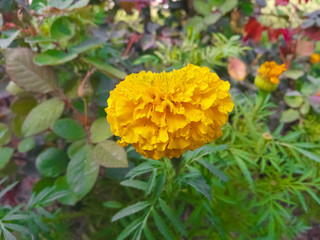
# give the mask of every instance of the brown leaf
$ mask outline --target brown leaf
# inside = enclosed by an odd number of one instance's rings
[[[244,79],[247,75],[247,71],[245,63],[241,60],[236,58],[229,58],[228,61],[228,72],[230,76],[238,81],[243,81]]]

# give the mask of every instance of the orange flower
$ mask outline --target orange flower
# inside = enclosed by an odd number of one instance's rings
[[[279,82],[279,75],[280,75],[286,70],[285,65],[286,64],[279,65],[275,62],[274,61],[268,62],[268,61],[261,65],[261,66],[258,70],[258,74],[262,77],[267,78],[271,83],[278,84]]]
[[[278,87],[279,83],[279,75],[281,75],[286,69],[284,64],[280,65],[279,66],[276,62],[272,61],[273,62],[266,62],[263,64],[261,66],[258,70],[258,74],[255,79],[255,84],[259,89],[267,92],[271,92],[275,90]]]
[[[205,67],[200,67],[189,64],[184,68],[170,72],[155,73],[143,71],[137,74],[130,74],[111,92],[108,100],[107,119],[110,124],[112,132],[122,139],[117,143],[121,146],[126,146],[130,144],[142,155],[148,158],[159,159],[165,156],[169,158],[178,157],[186,151],[195,149],[218,138],[222,135],[221,127],[228,121],[228,113],[231,112],[234,106],[229,92],[230,84],[221,80],[217,74],[211,73],[209,68]]]
[[[313,63],[314,64],[319,62],[320,60],[320,55],[315,53],[314,52],[311,56],[311,60],[310,58],[311,63]]]

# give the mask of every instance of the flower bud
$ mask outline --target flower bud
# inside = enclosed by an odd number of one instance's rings
[[[255,85],[261,90],[267,92],[272,92],[276,90],[279,84],[280,83],[273,83],[271,82],[266,78],[259,75],[257,75],[254,81]]]
[[[258,70],[258,74],[256,77],[254,82],[257,87],[261,90],[266,92],[270,92],[275,91],[279,84],[279,75],[281,75],[286,69],[284,64],[280,65],[279,66],[276,62],[272,61],[273,62],[266,62],[263,64],[261,66]]]
[[[78,96],[82,98],[89,99],[92,97],[93,93],[94,92],[90,82],[90,80],[88,80],[84,82],[79,86],[78,91]]]

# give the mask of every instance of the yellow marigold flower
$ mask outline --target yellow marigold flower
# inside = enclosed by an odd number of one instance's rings
[[[108,107],[105,109],[107,113],[107,119],[110,124],[112,132],[122,139],[117,143],[121,146],[125,146],[131,144],[139,153],[147,158],[159,159],[165,156],[169,158],[178,157],[187,150],[193,150],[222,136],[221,127],[228,121],[228,112],[231,112],[234,106],[229,92],[230,85],[229,82],[222,81],[215,73],[211,73],[208,67],[201,68],[190,64],[183,68],[169,72],[155,73],[143,71],[137,74],[130,74],[120,83],[116,87],[110,94],[108,101]]]
[[[311,56],[311,60],[310,58],[311,63],[315,63],[314,64],[319,62],[320,60],[320,55],[315,53],[314,52]]]
[[[278,87],[279,83],[279,75],[280,75],[286,70],[285,65],[286,64],[278,65],[275,61],[269,62],[268,61],[261,65],[261,66],[258,70],[258,74],[255,79],[255,85],[260,89],[264,91],[271,92],[275,90]]]

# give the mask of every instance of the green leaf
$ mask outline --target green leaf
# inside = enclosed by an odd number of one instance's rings
[[[159,58],[157,56],[149,54],[145,54],[147,55],[142,55],[142,56],[133,61],[133,65],[138,65],[144,63],[153,61],[152,62],[152,64],[157,64],[159,62]]]
[[[34,148],[35,144],[34,137],[30,137],[26,138],[19,143],[18,147],[18,151],[22,153],[27,152]]]
[[[37,101],[35,98],[31,97],[25,97],[17,99],[15,102],[14,102],[11,104],[10,109],[15,113],[19,115],[25,116],[26,115],[37,105]]]
[[[112,168],[127,168],[128,166],[128,161],[126,151],[115,142],[110,140],[105,140],[105,141],[98,143],[94,149],[93,157],[96,162],[105,167]]]
[[[72,119],[68,118],[63,118],[65,119],[59,119],[58,122],[57,120],[53,126],[53,130],[56,134],[62,138],[72,140],[78,140],[84,138],[86,135],[86,133],[83,127],[79,123]]]
[[[235,160],[240,168],[246,179],[253,189],[254,189],[254,184],[250,171],[248,169],[246,164],[241,158],[234,154],[234,156],[233,154]]]
[[[71,160],[68,165],[67,170],[66,177],[67,175],[67,181],[71,189],[77,196],[82,197],[89,193],[95,182],[98,176],[99,170],[99,166],[93,159],[93,147],[90,145],[86,145],[76,152]]]
[[[0,147],[7,144],[11,141],[11,134],[7,125],[3,123],[0,122]]]
[[[72,47],[70,51],[73,53],[75,53],[79,54],[83,52],[87,51],[91,49],[96,48],[102,45],[105,41],[105,40],[100,38],[94,37],[92,37],[85,40],[76,46]]]
[[[157,174],[157,170],[156,168],[153,170],[148,182],[145,195],[146,196],[150,194],[153,187],[155,183],[155,181]]]
[[[308,208],[303,196],[298,189],[294,188],[293,189],[292,187],[293,191],[298,198],[302,206],[306,213],[308,212]]]
[[[115,209],[122,208],[123,206],[120,202],[114,201],[105,201],[104,203],[103,201],[103,206],[109,208]]]
[[[14,149],[13,148],[5,147],[4,148],[0,148],[0,170],[8,163],[12,156],[14,152]]]
[[[99,70],[107,76],[118,79],[122,80],[126,77],[126,73],[125,73],[114,67],[98,59],[94,58],[81,58],[82,60],[91,65]]]
[[[320,198],[309,188],[307,188],[305,189],[314,200],[320,205]]]
[[[72,4],[73,0],[48,0],[48,5],[52,7],[54,7],[60,9],[64,9],[68,7]]]
[[[143,218],[141,217],[139,218],[138,218],[131,222],[120,234],[117,238],[117,240],[122,240],[126,238],[143,223]]]
[[[191,186],[198,192],[202,194],[209,200],[211,200],[212,197],[211,196],[210,186],[206,183],[205,179],[200,175],[190,177],[189,178],[187,174],[185,177],[188,177],[183,181],[187,184]]]
[[[52,38],[60,42],[65,42],[69,40],[73,37],[75,33],[76,25],[70,21],[69,17],[65,16],[61,16],[63,17],[58,18],[51,24],[50,33]]]
[[[183,236],[187,237],[187,231],[184,225],[180,219],[170,208],[165,201],[160,198],[159,201],[159,202],[161,209],[163,212],[168,218],[173,225]]]
[[[67,154],[63,151],[59,149],[55,148],[48,148],[39,154],[36,160],[36,166],[39,172],[44,176],[52,177],[56,177],[63,173],[65,170],[67,165],[68,159]]]
[[[57,75],[51,67],[41,67],[34,64],[33,60],[35,53],[27,48],[15,48],[10,50],[6,56],[5,60],[6,66],[6,70],[11,80],[15,82],[18,86],[30,92],[47,93],[56,89],[58,82]]]
[[[24,120],[25,119],[21,116],[17,115],[12,119],[11,124],[11,126],[10,126],[13,133],[16,137],[21,138],[23,137],[22,133],[21,130],[22,132],[22,127]]]
[[[0,191],[0,199],[9,191],[13,188],[19,183],[17,182],[15,182],[11,184]]]
[[[145,225],[143,230],[146,238],[148,240],[155,240],[155,239],[152,234],[148,227],[146,226],[148,225]]]
[[[308,157],[308,158],[320,163],[320,156],[313,154],[313,153],[303,149],[302,148],[294,147],[295,151],[296,150],[305,156]]]
[[[38,54],[34,57],[34,61],[37,65],[41,66],[48,65],[59,65],[66,62],[70,61],[74,59],[78,56],[78,54],[70,52],[71,53],[66,53],[62,51],[54,49],[49,49],[51,50],[46,50],[45,52]]]
[[[222,181],[226,182],[228,181],[228,177],[226,175],[213,165],[204,160],[201,159],[197,161],[199,162],[199,163],[206,168],[213,174],[219,177]]]
[[[209,4],[201,0],[194,0],[193,4],[196,11],[200,14],[204,16],[206,16],[210,14],[211,14],[211,8]]]
[[[300,115],[298,110],[291,109],[287,109],[289,110],[284,111],[281,113],[280,122],[286,123],[295,121],[300,118],[299,117]]]
[[[148,184],[142,181],[138,180],[125,180],[120,183],[123,187],[124,186],[135,188],[143,191],[147,191],[146,190],[148,186]]]
[[[107,139],[114,135],[113,134],[111,131],[110,126],[105,117],[102,118],[99,118],[93,122],[90,128],[91,137],[90,135],[91,140],[93,143],[97,143]]]
[[[54,184],[56,188],[55,187],[55,191],[59,192],[61,191],[66,192],[66,195],[58,199],[59,202],[66,205],[75,205],[79,199],[79,198],[76,194],[72,192],[67,182],[67,180],[66,176],[61,176],[56,180]]]
[[[163,190],[164,184],[165,186],[166,178],[166,173],[165,170],[162,174],[161,173],[157,179],[156,184],[154,190],[154,197],[157,198],[160,196]]]
[[[228,13],[230,11],[237,6],[238,2],[238,0],[226,0],[220,7],[219,5],[219,10],[224,14]]]
[[[125,217],[131,215],[140,211],[150,206],[150,203],[147,201],[140,201],[125,208],[116,213],[113,217],[111,221],[113,222]]]
[[[74,156],[78,151],[82,149],[83,146],[87,144],[87,140],[85,139],[81,139],[83,140],[79,140],[74,142],[70,145],[69,146],[67,150],[68,157],[70,158],[70,159],[74,157]]]
[[[298,108],[303,102],[304,101],[302,96],[300,95],[302,94],[297,91],[289,91],[288,93],[287,91],[284,97],[285,102],[291,107],[294,108]]]
[[[20,30],[15,30],[17,31],[10,31],[10,36],[4,39],[0,39],[0,48],[3,49],[7,48],[15,39],[19,34],[20,32]]]
[[[31,111],[26,118],[23,124],[22,129],[22,134],[25,136],[30,136],[41,132],[45,130],[51,126],[61,115],[63,113],[64,107],[64,102],[62,101],[58,98],[53,98],[43,102],[31,110]]]
[[[223,15],[219,12],[215,12],[217,13],[213,13],[209,15],[204,18],[204,23],[208,25],[210,25],[216,23],[222,16]]]
[[[166,224],[165,222],[159,214],[154,210],[153,209],[152,214],[153,218],[158,229],[161,234],[163,235],[164,239],[168,240],[177,239],[174,236],[174,235]]]
[[[285,71],[282,75],[283,77],[288,78],[295,80],[296,80],[303,76],[304,74],[304,72],[300,70],[287,70],[289,71]]]

